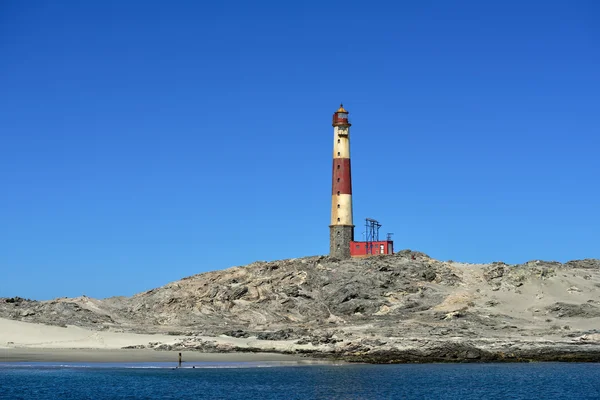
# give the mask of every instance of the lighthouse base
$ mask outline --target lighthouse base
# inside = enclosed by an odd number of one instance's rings
[[[335,257],[339,259],[347,259],[351,257],[350,248],[350,242],[354,240],[354,225],[330,225],[330,256]]]

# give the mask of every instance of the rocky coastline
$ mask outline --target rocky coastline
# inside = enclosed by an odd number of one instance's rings
[[[423,253],[406,250],[395,254],[348,260],[319,256],[253,264],[200,274],[130,297],[94,299],[85,296],[41,301],[13,298],[0,299],[0,318],[54,326],[73,326],[100,332],[172,335],[173,341],[139,343],[125,348],[212,353],[278,353],[349,362],[376,363],[471,362],[600,361],[600,260],[591,259],[570,261],[566,263],[537,261],[516,265],[502,263],[474,264],[435,260]]]

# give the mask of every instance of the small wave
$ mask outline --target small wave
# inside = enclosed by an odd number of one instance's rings
[[[101,362],[88,363],[76,362],[14,362],[0,363],[0,368],[23,368],[46,369],[122,369],[180,369],[184,370],[197,369],[237,369],[260,368],[295,367],[301,367],[323,365],[319,363],[308,363],[292,361],[288,362],[283,361],[263,362],[202,362],[192,363],[188,362],[180,366],[172,362],[145,362],[141,363]],[[336,364],[326,364],[330,366]]]

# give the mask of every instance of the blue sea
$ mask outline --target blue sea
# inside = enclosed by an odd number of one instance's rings
[[[366,365],[332,365],[284,366],[274,363],[197,363],[195,368],[172,368],[170,364],[93,364],[9,363],[0,365],[0,399],[132,399],[410,399],[600,399],[600,364],[584,363],[473,364]]]

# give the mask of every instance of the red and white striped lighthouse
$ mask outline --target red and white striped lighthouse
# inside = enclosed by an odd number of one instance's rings
[[[351,165],[350,160],[350,124],[348,118],[348,113],[341,104],[340,107],[333,115],[334,140],[333,153],[332,196],[331,221],[330,228],[330,256],[336,257],[341,259],[346,258],[350,258],[350,242],[354,240],[354,233],[352,199]]]

